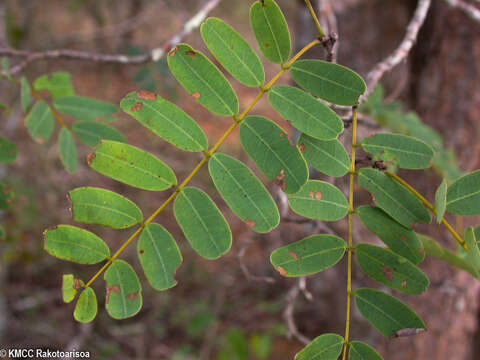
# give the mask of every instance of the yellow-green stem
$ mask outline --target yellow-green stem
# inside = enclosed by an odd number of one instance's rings
[[[127,248],[149,223],[151,223],[175,198],[182,189],[187,185],[203,166],[204,164],[208,162],[209,157],[213,155],[228,137],[242,121],[263,96],[276,82],[291,65],[300,58],[303,54],[316,45],[320,44],[320,40],[316,39],[308,44],[295,55],[292,59],[282,66],[282,68],[261,90],[259,94],[255,98],[238,117],[234,116],[234,122],[211,149],[206,154],[204,153],[205,156],[191,172],[187,177],[176,189],[164,203],[137,229],[102,267],[85,285],[84,288],[88,288],[123,252]]]
[[[386,175],[390,177],[396,181],[407,189],[417,198],[436,216],[436,211],[434,206],[424,197],[416,190],[409,184],[404,180],[395,174],[386,171]],[[458,234],[453,228],[446,220],[444,216],[441,222],[444,227],[451,233],[454,238],[458,243],[460,245],[467,251],[467,246],[465,242]]]
[[[319,37],[320,39],[325,37],[325,34],[322,28],[314,10],[311,4],[310,0],[305,0],[306,5],[315,24],[316,29]]]
[[[356,152],[357,142],[357,111],[354,107],[352,118],[352,141],[351,160],[349,180],[349,210],[348,219],[347,268],[347,302],[346,313],[345,330],[343,354],[342,359],[346,360],[347,351],[349,344],[350,321],[351,309],[352,279],[352,260],[353,238],[353,225],[354,203],[354,193],[355,169]]]

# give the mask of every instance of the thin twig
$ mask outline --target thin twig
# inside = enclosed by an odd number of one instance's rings
[[[465,12],[469,17],[475,21],[480,22],[480,9],[479,9],[473,5],[465,2],[466,1],[460,0],[443,0],[453,8],[458,8]]]
[[[250,281],[256,281],[270,283],[275,283],[275,279],[271,277],[265,276],[258,276],[251,273],[243,260],[247,250],[253,242],[253,240],[249,237],[248,237],[243,245],[240,249],[237,256],[239,263],[241,269],[245,277]]]
[[[297,327],[294,317],[294,313],[295,303],[298,296],[301,290],[301,284],[302,278],[300,278],[289,291],[286,297],[286,302],[287,304],[284,310],[283,315],[287,328],[287,337],[290,339],[295,338],[305,345],[310,344],[311,340],[300,332]]]
[[[376,65],[367,75],[367,91],[360,100],[360,102],[364,102],[374,90],[376,86],[385,73],[390,71],[404,60],[408,55],[417,39],[419,31],[424,23],[431,4],[431,0],[419,0],[416,10],[407,28],[405,37],[395,51],[382,61]]]
[[[336,63],[339,44],[338,35],[338,25],[336,17],[330,0],[318,0],[318,9],[320,16],[319,20],[321,25],[330,36],[330,39],[334,39],[334,40],[331,46],[330,51],[328,51],[327,60]]]
[[[152,61],[158,61],[172,48],[180,42],[195,29],[199,27],[208,14],[219,4],[221,0],[209,0],[199,12],[186,23],[181,31],[161,46],[141,55],[136,56],[118,55],[103,54],[65,49],[51,50],[40,52],[35,52],[23,50],[16,50],[8,48],[0,48],[0,57],[18,57],[24,59],[10,69],[12,76],[21,71],[32,62],[44,59],[56,59],[79,60],[89,61],[101,63],[140,64],[146,63]]]

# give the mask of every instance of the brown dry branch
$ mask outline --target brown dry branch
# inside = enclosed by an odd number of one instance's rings
[[[142,64],[147,62],[160,60],[168,51],[179,43],[195,29],[199,27],[208,14],[219,4],[221,0],[210,0],[201,8],[199,12],[188,21],[184,26],[182,30],[161,46],[154,49],[144,54],[136,56],[118,55],[103,54],[97,53],[65,49],[42,51],[44,52],[36,52],[24,50],[17,50],[9,48],[0,48],[0,57],[10,57],[23,59],[19,63],[13,66],[10,71],[13,76],[20,72],[31,63],[35,61],[47,59],[60,59],[90,61],[102,63],[135,64]]]
[[[444,0],[447,4],[454,8],[456,8],[460,9],[466,13],[471,19],[475,21],[480,22],[480,9],[473,5],[466,2],[462,0]]]
[[[295,338],[299,341],[304,344],[310,344],[311,340],[300,332],[297,327],[294,317],[294,313],[295,303],[298,297],[299,293],[305,289],[305,278],[299,278],[292,287],[289,291],[286,297],[286,306],[283,312],[283,316],[286,323],[287,329],[287,337],[290,339]],[[311,300],[311,295],[310,293],[306,293],[304,291],[304,294],[308,300]],[[310,294],[310,296],[305,294]]]

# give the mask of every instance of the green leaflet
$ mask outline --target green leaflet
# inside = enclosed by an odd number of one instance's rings
[[[0,184],[0,210],[5,210],[9,209],[14,197],[13,193],[7,188],[5,184],[1,183]]]
[[[433,149],[424,142],[415,138],[409,136],[397,134],[382,133],[371,137],[365,138],[361,143],[362,148],[367,152],[370,153],[379,159],[388,162],[393,158],[394,163],[398,165],[400,168],[409,169],[423,169],[431,167],[431,161],[434,154]]]
[[[151,286],[157,290],[166,290],[175,286],[177,282],[174,278],[175,273],[182,262],[182,256],[178,247],[171,234],[162,226],[155,223],[151,223],[145,227],[140,236],[137,246],[138,256],[146,277]]]
[[[270,256],[270,260],[275,269],[283,276],[292,277],[306,276],[318,273],[334,265],[341,260],[345,252],[346,244],[344,240],[336,236],[321,234],[323,235],[314,235],[301,240],[287,246],[282,247],[274,251]]]
[[[44,249],[51,255],[60,259],[74,262],[82,264],[96,264],[110,257],[110,250],[103,240],[96,235],[86,230],[68,225],[58,225],[57,227],[44,231]]]
[[[314,180],[310,180],[298,193],[288,196],[289,204],[292,210],[299,215],[309,218],[325,221],[336,221],[345,217],[348,213],[348,203],[345,197],[341,191],[333,185],[326,182]]]
[[[231,157],[220,153],[215,153],[209,161],[209,173],[217,189],[222,197],[235,215],[252,227],[253,230],[259,233],[267,233],[277,227],[280,220],[277,206],[268,192],[260,181],[246,165]]]
[[[390,251],[380,247],[366,244],[358,244],[355,249],[355,256],[363,272],[375,280],[387,286],[404,293],[412,295],[417,295],[424,291],[428,288],[429,281],[422,271],[406,259]]]
[[[401,336],[404,331],[415,330],[421,332],[426,330],[425,324],[412,310],[403,303],[395,298],[382,292],[376,290],[363,288],[358,290],[353,293],[356,304],[360,312],[370,324],[374,327],[384,336],[388,338]]]
[[[143,216],[141,211],[136,204],[124,197],[114,192],[99,188],[87,187],[80,187],[69,192],[68,197],[72,204],[71,211],[75,221],[87,224],[103,225],[115,229],[125,229],[140,223],[143,221]]]
[[[0,137],[0,164],[9,164],[15,161],[16,158],[18,154],[18,152],[17,148],[14,143],[4,138]]]
[[[262,85],[265,80],[265,75],[262,63],[257,55],[246,41],[231,27],[220,19],[214,18],[209,18],[201,25],[201,36],[210,51],[224,68],[236,79],[241,83],[250,87],[257,87]]]
[[[383,173],[375,169],[364,168],[359,171],[358,181],[360,186],[366,188],[373,196],[375,203],[394,219],[404,226],[409,228],[416,222],[430,223],[431,220],[429,212],[424,208],[419,200],[407,189],[393,180]]]
[[[48,142],[52,134],[54,129],[55,123],[50,107],[43,101],[37,101],[32,110],[28,114],[25,119],[25,125],[30,135],[33,139],[39,143]]]
[[[337,139],[326,141],[313,138],[303,133],[298,140],[299,148],[307,162],[310,165],[317,170],[329,176],[338,177],[344,176],[350,169],[350,158],[342,143]]]
[[[68,173],[72,174],[76,172],[77,167],[78,163],[77,154],[77,148],[73,137],[70,131],[66,128],[62,127],[59,134],[58,139],[58,150],[61,162]]]
[[[242,146],[245,151],[268,180],[273,181],[282,188],[285,193],[290,194],[298,192],[307,181],[309,175],[307,165],[298,148],[291,145],[286,132],[272,121],[263,117],[255,116],[250,116],[243,121],[240,127],[239,137]]]
[[[59,98],[72,96],[75,95],[74,89],[71,80],[70,74],[65,72],[56,72],[51,74],[46,74],[39,77],[34,81],[33,86],[35,90],[40,91],[45,90],[49,92],[54,100]]]
[[[438,243],[427,236],[423,235],[418,235],[423,244],[427,256],[431,256],[438,259],[446,262],[450,265],[468,272],[474,277],[479,278],[479,272],[475,269],[473,265],[463,258],[452,252],[438,245]]]
[[[480,252],[475,233],[473,227],[468,227],[464,233],[464,237],[468,250],[466,255],[466,259],[478,272],[480,269]]]
[[[305,348],[295,355],[295,360],[337,360],[341,353],[343,348],[344,341],[343,337],[336,334],[324,334],[314,339],[310,344],[308,344]]]
[[[29,110],[32,103],[32,96],[30,86],[28,81],[23,75],[20,80],[21,92],[21,104],[22,108],[25,113]]]
[[[286,120],[290,121],[293,126],[300,131],[310,136],[320,140],[332,140],[337,138],[343,131],[343,123],[336,113],[313,97],[300,89],[289,86],[274,86],[268,93],[268,99],[271,106]]]
[[[231,249],[232,237],[230,227],[218,208],[208,195],[199,189],[191,187],[185,187],[177,196],[174,205],[174,215],[185,236],[194,250],[201,256],[207,259],[216,259],[227,253]]]
[[[473,216],[480,215],[480,170],[477,170],[461,177],[449,186],[447,193],[447,199],[446,210],[451,213],[463,216]]]
[[[169,68],[173,75],[186,91],[203,106],[214,114],[222,116],[232,116],[237,114],[239,110],[239,105],[237,97],[232,87],[225,77],[215,65],[204,55],[185,44],[180,44],[170,51],[167,59]]]
[[[70,274],[64,274],[62,278],[62,294],[63,300],[65,303],[69,303],[74,300],[75,297],[77,293],[77,290],[76,279],[74,279],[74,275]],[[77,280],[77,284],[79,285],[79,280]]]
[[[142,289],[137,275],[132,267],[126,262],[122,260],[115,260],[108,268],[105,272],[104,279],[106,282],[106,295],[105,306],[108,313],[113,319],[123,319],[134,316],[136,314],[140,311],[142,304]]]
[[[63,97],[55,100],[53,104],[57,111],[63,114],[69,115],[78,120],[85,121],[94,121],[100,119],[111,119],[113,114],[118,112],[118,107],[108,102],[86,97],[78,96],[69,96],[67,97]]]
[[[155,191],[162,191],[176,185],[177,181],[174,173],[167,165],[153,155],[133,146],[118,142],[106,140],[102,140],[93,153],[88,156],[87,160],[89,165],[98,172],[113,179],[134,187],[146,190]]]
[[[372,232],[376,235],[394,252],[406,258],[416,265],[422,262],[425,256],[422,243],[417,236],[415,232],[401,225],[379,208],[371,206],[361,206],[356,209],[356,212],[364,225]]]
[[[260,48],[264,56],[270,61],[277,64],[285,63],[289,58],[291,50],[291,42],[289,30],[284,16],[281,10],[274,0],[265,0],[263,1],[256,1],[252,6],[250,10],[250,23]]]
[[[208,148],[208,142],[206,136],[202,130],[193,119],[177,106],[163,99],[159,96],[153,93],[143,90],[135,92],[131,92],[122,100],[120,105],[123,111],[130,115],[147,128],[163,139],[180,149],[193,152],[199,152]]]
[[[377,352],[377,351],[367,344],[359,341],[352,341],[349,345],[349,360],[384,360]]]
[[[94,291],[90,286],[82,291],[76,304],[74,312],[74,317],[76,321],[83,323],[88,323],[94,320],[95,316],[96,318],[98,308],[96,295]]]
[[[357,104],[359,96],[363,94],[366,89],[366,85],[363,79],[355,72],[343,66],[329,62],[318,60],[300,60],[293,64],[291,68],[291,74],[294,81],[301,87],[315,96],[334,104],[348,106],[353,106]]]
[[[81,142],[90,147],[96,147],[102,139],[115,141],[120,142],[126,142],[125,137],[120,132],[113,128],[104,124],[90,121],[80,121],[73,124],[72,129],[73,133],[78,137]]]
[[[443,179],[441,184],[440,185],[437,189],[435,195],[435,208],[437,223],[440,224],[444,216],[446,208],[447,196],[447,183],[446,179]]]

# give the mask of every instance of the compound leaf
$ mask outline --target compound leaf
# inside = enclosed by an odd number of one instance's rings
[[[270,61],[277,64],[285,63],[289,58],[291,50],[291,42],[289,30],[284,16],[281,10],[274,0],[265,0],[263,1],[256,1],[252,6],[250,10],[250,23],[259,46],[264,56]]]
[[[133,226],[142,222],[143,216],[141,211],[136,204],[124,197],[114,192],[99,188],[87,187],[80,187],[69,192],[68,197],[72,204],[71,211],[75,221],[87,224],[103,225],[115,229],[124,229]]]
[[[365,138],[361,143],[362,148],[367,152],[370,153],[379,159],[388,162],[393,158],[394,163],[398,165],[400,168],[409,169],[423,169],[431,167],[431,161],[434,154],[433,149],[424,142],[415,138],[406,135],[382,133],[371,137]]]
[[[65,72],[56,72],[51,74],[46,74],[39,77],[34,81],[33,86],[35,90],[40,91],[45,90],[49,92],[54,100],[59,98],[72,96],[75,95],[74,89],[71,80],[70,74]]]
[[[321,234],[323,235],[314,235],[301,240],[276,250],[270,255],[270,260],[275,269],[283,276],[292,277],[306,276],[318,273],[336,264],[343,257],[346,248],[346,244],[344,240],[336,236]]]
[[[44,101],[37,101],[32,110],[28,114],[25,119],[25,125],[31,137],[36,141],[40,143],[47,142],[50,138],[53,132],[55,124],[55,121],[50,108]]]
[[[271,181],[275,180],[275,183],[280,186],[285,193],[290,194],[298,192],[307,181],[309,175],[307,165],[298,148],[291,145],[286,132],[281,128],[270,120],[263,117],[255,116],[250,116],[243,121],[240,127],[239,137],[243,148],[267,179]]]
[[[78,163],[77,154],[77,148],[73,137],[70,131],[66,127],[62,127],[59,134],[58,141],[58,150],[61,162],[68,173],[72,174],[76,172],[77,167]]]
[[[20,78],[21,100],[21,104],[22,108],[25,113],[29,111],[32,102],[32,98],[31,89],[28,81],[24,76]]]
[[[463,216],[473,216],[480,215],[480,170],[475,171],[463,176],[450,185],[447,192],[447,201],[446,210],[451,213]]]
[[[419,239],[414,231],[406,228],[394,220],[387,214],[379,208],[371,206],[361,206],[356,209],[356,212],[364,225],[372,232],[376,235],[394,252],[400,255],[415,264],[422,262],[425,256],[422,243]]]
[[[135,92],[131,92],[122,100],[120,105],[123,111],[130,115],[147,128],[163,139],[180,149],[193,152],[198,152],[207,149],[208,145],[207,138],[202,130],[193,119],[177,106],[163,99],[159,96],[153,93],[143,90]]]
[[[89,155],[87,160],[89,165],[98,172],[113,179],[137,188],[152,191],[160,191],[165,190],[177,184],[176,176],[170,168],[160,160],[151,154],[131,145],[103,139],[93,153]]]
[[[337,360],[341,353],[343,348],[344,342],[344,338],[336,334],[324,334],[314,339],[310,344],[308,344],[305,348],[295,355],[295,360]]]
[[[359,341],[352,341],[349,345],[349,360],[383,360],[383,358],[378,354],[376,350],[367,344]]]
[[[110,257],[110,250],[104,241],[96,235],[89,231],[68,225],[58,225],[57,227],[44,231],[44,249],[51,255],[61,259],[82,264],[96,264]]]
[[[342,143],[337,139],[327,141],[316,139],[305,134],[302,134],[298,140],[299,148],[307,162],[310,165],[317,170],[329,176],[338,177],[344,176],[350,169],[350,158]]]
[[[18,152],[17,148],[14,143],[4,138],[0,137],[0,164],[9,164],[15,161],[16,158],[18,154]]]
[[[137,275],[132,267],[126,262],[122,260],[115,260],[108,268],[104,275],[104,279],[106,282],[106,295],[105,306],[108,313],[113,319],[124,319],[133,316],[138,313],[142,305],[142,289]]]
[[[100,119],[104,119],[111,120],[113,114],[118,112],[118,107],[108,102],[107,102],[96,99],[80,96],[70,96],[66,97],[62,97],[54,101],[53,104],[57,111],[63,114],[69,115],[78,120],[85,121],[94,121]]]
[[[309,218],[325,221],[336,221],[345,217],[348,212],[348,203],[343,193],[335,186],[323,181],[311,180],[297,193],[288,196],[289,205],[293,211],[299,215]]]
[[[268,100],[271,105],[285,120],[290,121],[293,127],[310,136],[320,140],[331,140],[336,139],[343,130],[343,123],[336,113],[313,97],[300,89],[289,86],[276,86],[268,91]]]
[[[151,286],[157,290],[165,290],[175,286],[178,282],[174,279],[174,275],[183,260],[179,249],[171,234],[161,225],[154,223],[150,223],[145,228],[140,235],[137,247],[138,256],[146,277]]]
[[[478,272],[480,269],[480,252],[475,233],[473,227],[470,227],[465,230],[464,234],[464,238],[468,249],[466,255],[466,259]]]
[[[193,97],[203,106],[214,114],[222,116],[232,116],[238,113],[239,109],[239,105],[237,97],[232,87],[225,77],[215,65],[204,55],[185,44],[180,44],[170,51],[168,58],[168,66],[173,75],[189,94]]]
[[[80,121],[73,124],[72,129],[73,133],[78,137],[81,142],[90,147],[96,147],[102,139],[115,141],[120,142],[125,142],[126,140],[124,136],[120,132],[113,128],[104,124],[90,121]]]
[[[216,205],[207,194],[199,189],[191,187],[185,187],[177,196],[174,205],[174,215],[182,230],[185,236],[194,250],[202,257],[213,260],[219,258],[230,250],[232,242],[232,236],[230,228],[227,222]]]
[[[404,303],[389,295],[377,290],[363,288],[358,290],[353,293],[357,307],[360,312],[370,324],[374,327],[384,336],[388,338],[397,337],[402,330],[412,329],[416,329],[420,332],[426,330],[425,323],[408,307]]]
[[[360,185],[368,190],[373,196],[374,202],[389,215],[405,227],[410,228],[414,222],[430,223],[431,219],[427,210],[423,207],[421,202],[407,189],[383,173],[375,169],[364,168],[359,171],[358,181]]]
[[[366,89],[366,85],[363,79],[355,72],[343,66],[329,62],[318,60],[301,60],[294,63],[291,68],[291,74],[294,81],[301,87],[311,94],[334,104],[346,106],[353,106],[357,104],[359,96],[363,94]]]
[[[355,256],[363,272],[375,280],[385,285],[404,293],[412,295],[417,295],[426,290],[430,282],[423,272],[405,258],[398,255],[386,249],[368,244],[359,244],[355,250]]]
[[[253,230],[259,233],[268,233],[279,225],[279,214],[277,206],[271,196],[260,181],[247,166],[235,159],[225,154],[217,153],[210,158],[209,165],[209,173],[217,189],[222,197],[235,215],[252,227]]]
[[[442,220],[445,213],[446,208],[447,196],[447,183],[446,179],[443,179],[441,184],[440,185],[437,189],[435,195],[435,211],[436,215],[437,223],[440,224]]]
[[[88,323],[94,320],[97,314],[98,307],[96,295],[94,291],[90,286],[82,291],[76,304],[74,312],[74,317],[76,321],[83,323]]]
[[[201,25],[201,32],[202,38],[209,50],[226,70],[236,79],[241,83],[250,87],[257,87],[262,85],[265,80],[265,75],[262,63],[257,55],[246,41],[231,27],[220,19],[214,18],[209,18]]]

